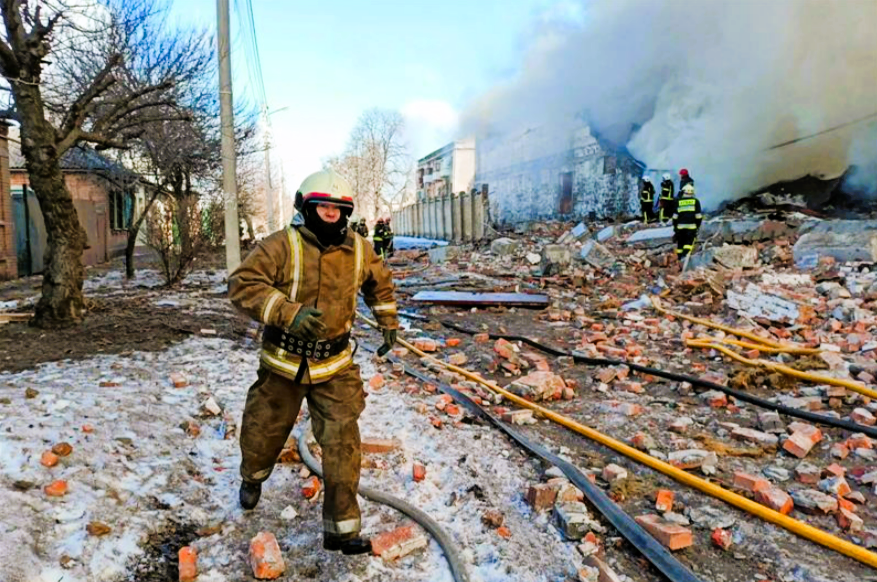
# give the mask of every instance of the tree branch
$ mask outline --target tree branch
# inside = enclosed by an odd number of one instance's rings
[[[81,94],[71,106],[62,123],[57,142],[64,142],[68,135],[77,128],[81,128],[89,112],[89,105],[115,83],[116,79],[111,73],[113,69],[121,63],[122,57],[117,53],[110,57],[102,69],[94,78],[87,89]]]

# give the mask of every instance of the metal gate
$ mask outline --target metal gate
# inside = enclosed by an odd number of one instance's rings
[[[39,204],[33,190],[25,187],[12,189],[13,211],[13,217],[15,228],[15,241],[19,276],[30,276],[43,270],[42,258],[42,250],[34,213],[39,211]]]

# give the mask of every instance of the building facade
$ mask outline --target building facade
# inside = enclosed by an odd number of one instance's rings
[[[474,138],[466,138],[450,143],[443,147],[418,160],[415,180],[417,193],[416,200],[426,200],[439,198],[454,193],[467,192],[471,189],[475,175],[476,151]]]
[[[89,149],[76,147],[70,150],[62,159],[62,169],[66,185],[71,195],[79,220],[87,235],[87,246],[83,254],[83,264],[88,265],[99,264],[123,253],[127,242],[127,229],[136,213],[144,204],[146,188],[151,187],[131,172]],[[44,255],[47,245],[47,232],[38,200],[30,185],[16,132],[13,136],[5,135],[6,126],[0,132],[0,229],[0,277],[8,279],[41,273],[44,268]]]
[[[488,192],[490,221],[501,228],[538,220],[557,219],[614,218],[637,214],[639,182],[644,168],[627,151],[595,136],[587,125],[579,123],[552,127],[544,126],[530,129],[514,135],[493,136],[478,140],[475,190]]]

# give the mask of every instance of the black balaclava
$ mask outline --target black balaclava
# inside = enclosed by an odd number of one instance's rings
[[[347,232],[348,220],[352,212],[352,209],[340,207],[341,215],[336,223],[328,223],[321,219],[318,214],[316,209],[317,203],[305,203],[302,210],[303,215],[306,228],[315,235],[322,246],[326,247],[342,244],[346,238]]]

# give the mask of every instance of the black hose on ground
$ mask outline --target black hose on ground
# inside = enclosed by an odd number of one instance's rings
[[[672,582],[702,582],[699,578],[674,557],[669,551],[639,525],[578,469],[573,465],[550,452],[540,445],[536,444],[489,412],[485,410],[461,392],[419,372],[403,364],[405,373],[424,382],[434,385],[444,393],[449,395],[461,406],[474,416],[488,421],[530,453],[546,462],[559,468],[564,474],[585,496],[588,500],[621,535],[637,549],[649,562]],[[375,353],[376,348],[361,343],[365,350]],[[399,358],[390,355],[389,360],[395,363],[402,363]]]
[[[557,357],[565,356],[573,358],[575,363],[591,366],[611,366],[624,365],[634,371],[680,382],[686,382],[702,388],[720,391],[741,401],[766,409],[775,411],[788,416],[805,420],[817,424],[839,428],[855,433],[865,434],[873,438],[877,438],[877,427],[869,426],[841,419],[818,414],[772,402],[733,388],[691,376],[666,371],[620,360],[588,357],[578,353],[559,350],[522,336],[487,332],[490,339],[504,339],[508,341],[519,341],[541,351]],[[478,334],[482,332],[465,328],[452,322],[436,320],[417,314],[399,312],[399,316],[422,321],[436,321],[445,327],[470,335]]]
[[[460,552],[451,538],[436,521],[423,511],[400,499],[368,487],[360,486],[358,493],[367,499],[391,507],[408,516],[425,529],[437,542],[442,549],[455,582],[470,582],[469,576],[462,559]],[[310,420],[299,433],[298,444],[299,454],[309,470],[323,478],[321,463],[315,458],[308,447],[307,443],[312,433]]]

